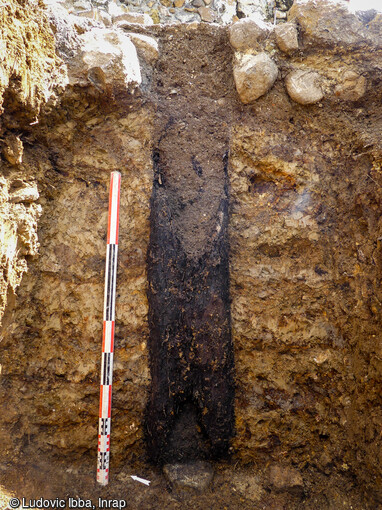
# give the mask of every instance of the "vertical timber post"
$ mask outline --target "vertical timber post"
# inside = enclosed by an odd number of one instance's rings
[[[100,390],[99,425],[98,442],[97,477],[97,482],[102,485],[107,485],[109,480],[110,435],[111,427],[111,406],[114,338],[115,314],[115,300],[117,265],[119,218],[120,188],[121,180],[121,174],[118,172],[112,172],[110,186],[107,243],[105,277],[103,333]]]

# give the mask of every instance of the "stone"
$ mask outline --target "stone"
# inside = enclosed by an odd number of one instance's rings
[[[77,16],[96,20],[97,21],[101,21],[106,26],[111,26],[112,22],[112,19],[110,15],[105,11],[101,9],[95,8],[91,8],[93,9],[81,11],[75,14],[77,15]]]
[[[120,3],[115,1],[112,1],[108,3],[108,11],[109,13],[112,17],[124,14],[124,13],[128,12],[128,10],[126,6],[121,4]]]
[[[183,23],[191,24],[195,22],[200,20],[199,16],[197,13],[191,12],[187,12],[183,9],[177,11],[175,16],[177,20]]]
[[[238,56],[233,71],[236,88],[242,102],[246,104],[254,101],[267,92],[273,85],[277,78],[278,72],[277,66],[267,53],[260,53],[256,56],[250,55],[246,55]]]
[[[347,101],[356,101],[362,98],[365,94],[367,85],[367,81],[365,77],[361,76],[356,72],[351,70],[347,70],[344,74],[341,82],[335,87],[334,92],[337,97],[342,100]]]
[[[149,15],[145,13],[129,12],[130,13],[126,13],[115,16],[113,16],[113,23],[118,24],[121,26],[120,22],[124,22],[126,24],[134,24],[151,25],[154,23]]]
[[[289,6],[288,4],[288,0],[285,2],[287,3],[283,3],[282,0],[279,0],[278,3],[278,9],[281,11],[288,11],[290,7],[292,2],[289,1]]]
[[[205,2],[209,6],[214,8],[214,10],[218,13],[219,19],[219,23],[224,25],[228,25],[232,24],[234,16],[237,14],[236,9],[236,5],[237,7],[236,1],[231,0],[227,1],[223,0],[213,0],[209,3]]]
[[[204,7],[205,5],[204,1],[202,0],[193,0],[192,3],[193,6],[196,7]]]
[[[158,10],[159,14],[161,19],[166,18],[170,16],[170,14],[168,10],[169,9],[162,5],[159,5]]]
[[[240,13],[241,18],[250,18],[254,16],[258,16],[264,19],[268,15],[266,2],[263,0],[238,0],[237,5],[237,13]]]
[[[297,27],[292,23],[285,23],[283,24],[276,25],[275,30],[276,42],[280,50],[288,54],[293,52],[298,49],[298,36]]]
[[[290,467],[275,464],[270,466],[269,473],[269,483],[272,488],[277,491],[291,491],[298,492],[303,490],[304,485],[302,477],[300,473],[297,469]]]
[[[259,18],[254,19],[248,18],[243,18],[229,27],[229,39],[233,48],[239,51],[244,51],[258,47],[258,43],[266,39],[270,32],[268,25]]]
[[[287,76],[285,81],[288,94],[295,101],[300,104],[305,105],[314,104],[321,100],[324,96],[321,86],[321,78],[318,73],[310,70],[297,70],[292,72]]]
[[[185,0],[175,0],[174,2],[174,6],[178,8],[183,7],[183,6],[185,2]]]
[[[233,474],[231,481],[234,491],[237,491],[241,496],[254,502],[260,501],[264,494],[264,490],[261,485],[260,481],[260,477],[258,475],[249,473],[244,470],[241,470]]]
[[[276,9],[275,14],[276,19],[280,19],[282,20],[287,18],[287,13],[279,10],[277,10]]]
[[[197,9],[202,21],[209,22],[213,22],[215,19],[215,14],[210,8],[206,7],[201,7]]]
[[[76,10],[90,10],[92,7],[91,2],[82,0],[78,0],[74,2],[73,5]]]
[[[318,3],[314,0],[296,0],[289,11],[288,20],[297,22],[304,38],[304,43],[313,44],[321,44],[332,47],[340,45],[342,46],[357,45],[364,39],[370,39],[370,35],[365,27],[359,19],[347,9],[345,5],[337,4],[333,2],[325,1]]]
[[[138,51],[138,53],[142,54],[144,59],[149,63],[153,63],[158,57],[159,53],[158,46],[158,42],[154,38],[141,34],[132,33],[128,33],[128,35],[134,44]]]
[[[130,86],[135,87],[141,83],[141,74],[136,49],[130,38],[121,32],[115,30],[103,28],[94,28],[79,37],[80,43],[75,57],[71,59],[71,64],[68,68],[69,80],[72,85],[76,84],[84,86],[91,84],[101,92],[117,89],[125,89]]]
[[[74,17],[73,15],[69,14],[67,10],[59,4],[47,4],[47,15],[53,31],[55,35],[55,45],[58,56],[65,61],[73,56],[75,50],[73,49],[78,47],[79,42],[78,35],[78,31],[75,27],[75,24],[87,21],[78,16]]]
[[[10,134],[4,139],[3,154],[6,160],[12,165],[18,165],[22,163],[23,155],[23,143],[19,137],[13,134]]]
[[[149,14],[152,19],[154,24],[159,24],[161,20],[160,14],[158,9],[156,9],[154,8],[149,11],[151,13]]]
[[[179,489],[186,488],[201,490],[201,491],[206,489],[212,481],[214,473],[213,468],[208,462],[202,461],[196,461],[188,463],[165,464],[163,470],[166,477],[172,485]]]
[[[37,184],[31,185],[25,185],[18,189],[10,195],[9,201],[12,203],[21,203],[25,202],[28,203],[33,202],[39,199],[39,193],[37,189]]]
[[[106,11],[102,9],[98,9],[97,17],[96,19],[102,22],[106,26],[108,27],[112,25],[112,17]]]
[[[356,14],[358,18],[363,22],[361,23],[367,24],[369,23],[377,16],[378,12],[374,9],[368,9],[370,10],[362,11],[357,11]]]

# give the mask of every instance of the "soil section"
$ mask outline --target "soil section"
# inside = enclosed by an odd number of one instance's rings
[[[378,508],[381,495],[381,302],[382,254],[381,193],[381,46],[354,34],[355,43],[324,45],[325,19],[314,19],[327,11],[311,2],[312,11],[300,26],[300,51],[290,56],[281,53],[271,39],[264,44],[281,71],[273,88],[253,105],[241,106],[232,81],[231,50],[224,30],[213,26],[150,27],[141,30],[158,38],[163,55],[159,61],[152,93],[149,86],[154,75],[147,71],[145,94],[135,101],[118,96],[111,107],[95,90],[72,89],[32,127],[13,108],[3,116],[4,128],[24,142],[24,160],[18,168],[1,157],[4,182],[5,218],[14,209],[27,213],[33,204],[12,202],[25,184],[38,191],[42,213],[39,223],[40,254],[22,257],[23,270],[29,267],[15,296],[11,295],[1,332],[1,402],[2,484],[20,495],[41,497],[42,490],[59,497],[75,488],[79,495],[101,493],[94,481],[99,372],[108,174],[123,167],[112,439],[112,466],[117,479],[104,493],[130,497],[131,507],[186,506],[242,508]],[[194,260],[204,245],[211,254],[219,210],[223,213],[222,231],[226,229],[224,155],[230,147],[228,172],[230,181],[230,282],[232,337],[235,350],[236,424],[233,458],[223,478],[216,477],[210,493],[175,501],[163,478],[144,461],[143,421],[149,383],[147,349],[148,319],[146,259],[153,170],[153,145],[159,152],[155,186],[168,212],[177,211],[171,226],[184,260]],[[326,78],[325,100],[314,106],[299,106],[286,93],[284,78],[293,68],[309,67]],[[366,94],[355,102],[340,99],[333,93],[346,70],[366,79]],[[291,488],[282,480],[266,481],[269,464],[299,472],[298,484]],[[153,479],[158,474],[146,500],[125,481],[131,473]],[[28,226],[26,213],[14,227],[21,239],[34,239],[36,224]],[[350,19],[335,10],[326,16],[340,27]],[[196,418],[192,407],[174,427],[177,431]],[[380,33],[378,16],[364,30]],[[151,129],[153,119],[152,105],[157,105],[155,136]],[[189,170],[178,172],[171,159],[175,158]],[[27,462],[13,470],[15,459],[24,456]],[[47,472],[59,471],[47,488]],[[211,213],[203,224],[197,210]],[[168,234],[168,223],[157,223],[163,233]],[[229,315],[225,304],[219,318]],[[209,192],[199,193],[199,183]],[[189,443],[198,445],[199,435]],[[11,274],[4,263],[4,276]],[[181,214],[183,204],[190,214]]]

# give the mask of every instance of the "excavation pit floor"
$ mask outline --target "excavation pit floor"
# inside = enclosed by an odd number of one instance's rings
[[[327,474],[321,473],[308,468],[301,474],[294,468],[277,465],[265,466],[261,469],[254,467],[241,467],[233,462],[213,464],[214,476],[208,488],[202,490],[187,488],[172,487],[161,470],[142,464],[139,469],[126,466],[122,469],[111,471],[109,486],[103,487],[97,484],[94,471],[89,465],[78,467],[62,461],[39,463],[33,461],[27,464],[0,465],[0,509],[21,508],[119,508],[149,510],[159,509],[274,510],[310,509],[319,510],[365,510],[378,508],[378,502],[366,501],[361,489],[348,473],[334,471]],[[150,482],[149,486],[131,478],[132,474]]]

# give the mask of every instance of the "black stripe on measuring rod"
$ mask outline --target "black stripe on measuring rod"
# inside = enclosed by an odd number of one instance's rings
[[[106,290],[107,294],[106,305],[106,315],[105,319],[109,321],[113,319],[113,294],[115,274],[115,265],[116,250],[115,244],[108,244],[108,264],[107,273]]]
[[[108,320],[109,310],[108,312],[109,298],[109,289],[110,269],[110,245],[107,245],[106,264],[107,264],[106,268],[105,281],[105,290],[106,294],[105,305],[105,320]]]
[[[111,383],[111,354],[109,353],[107,353],[107,370],[106,385],[110,385]]]
[[[111,354],[109,353],[103,353],[103,379],[102,384],[105,385],[109,385],[110,383],[110,379],[111,359]]]
[[[107,469],[108,463],[108,453],[110,452],[100,452],[99,457],[99,463],[98,468],[102,470]]]
[[[106,291],[107,295],[106,300],[106,315],[105,319],[110,321],[110,316],[111,312],[110,307],[111,298],[110,285],[111,276],[112,264],[112,245],[107,245],[108,255],[107,277],[105,284],[106,286]]]
[[[101,430],[100,434],[102,435],[106,435],[110,434],[110,418],[101,418]]]

